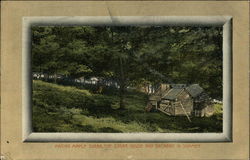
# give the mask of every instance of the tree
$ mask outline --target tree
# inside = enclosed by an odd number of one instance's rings
[[[162,83],[186,83],[184,84],[198,83],[208,92],[210,96],[218,99],[222,97],[222,27],[191,27],[187,26],[183,27],[171,26],[66,26],[34,26],[32,29],[32,67],[35,72],[52,74],[56,75],[61,74],[73,79],[81,77],[98,77],[104,79],[111,79],[117,81],[119,85],[120,108],[124,108],[124,97],[128,86],[135,87],[145,85],[157,86]]]

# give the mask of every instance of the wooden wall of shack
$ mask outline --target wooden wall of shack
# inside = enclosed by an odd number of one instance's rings
[[[185,114],[191,115],[193,110],[193,101],[191,96],[184,90],[178,95],[177,99],[171,100],[162,100],[159,105],[159,107],[158,109],[167,114],[172,115],[187,115]]]
[[[162,100],[159,105],[158,107],[158,111],[159,110],[169,115],[175,115],[175,111],[174,104],[176,102],[167,100]]]
[[[201,117],[205,116],[208,110],[210,110],[210,107],[211,109],[209,102],[208,104],[209,98],[207,94],[203,92],[203,93],[198,96],[195,98],[194,99],[193,111],[192,114],[197,117]]]
[[[193,110],[193,100],[192,98],[186,90],[183,90],[178,96],[177,100],[178,104],[175,108],[175,115],[187,115],[185,114],[191,115]],[[182,103],[182,107],[181,105]]]

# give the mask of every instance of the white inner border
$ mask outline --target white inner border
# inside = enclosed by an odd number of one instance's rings
[[[23,139],[24,142],[228,142],[232,141],[232,52],[232,16],[83,16],[79,17],[23,17],[22,42],[22,111],[22,117]],[[32,25],[108,25],[156,25],[179,26],[183,26],[187,25],[192,26],[223,26],[223,133],[65,133],[42,133],[32,132],[32,96],[31,58],[31,37],[30,30]]]

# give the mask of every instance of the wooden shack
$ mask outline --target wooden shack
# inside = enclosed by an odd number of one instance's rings
[[[173,87],[165,94],[161,97],[161,100],[157,109],[167,114],[172,115],[190,115],[192,114],[193,106],[193,99],[184,87]]]
[[[161,85],[156,93],[152,95],[149,99],[149,101],[151,108],[155,107],[158,110],[168,115],[179,116],[177,115],[196,116],[201,117],[205,116],[206,110],[208,106],[207,103],[209,99],[208,95],[204,92],[203,88],[202,88],[197,84],[188,85],[182,84],[173,84],[169,85]]]

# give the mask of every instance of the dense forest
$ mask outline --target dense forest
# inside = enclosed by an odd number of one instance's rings
[[[74,80],[81,78],[89,79],[96,76],[98,80],[114,82],[118,84],[115,91],[107,87],[107,89],[99,92],[90,86],[80,86],[86,92],[90,91],[95,97],[97,93],[104,96],[112,96],[110,103],[104,104],[115,108],[126,109],[133,100],[127,101],[128,97],[131,93],[130,89],[136,89],[150,86],[156,88],[162,83],[177,84],[199,84],[212,99],[222,100],[222,27],[166,26],[32,26],[32,73],[45,74],[44,81],[65,85],[63,79]],[[38,95],[45,94],[41,90],[37,90],[39,85],[47,85],[40,82],[34,82],[33,91],[33,103],[35,107],[39,104],[44,106],[45,100],[39,99]],[[142,95],[138,92],[141,96],[142,108],[145,107],[146,99],[146,95]],[[201,131],[219,131],[218,126],[213,129],[209,125],[210,129],[206,128]],[[46,103],[52,111],[55,104]],[[66,83],[79,89],[80,85]],[[41,110],[36,109],[33,114],[38,115]],[[84,110],[84,107],[72,106],[68,108],[80,108]],[[41,128],[36,131],[46,131]],[[36,121],[35,125],[39,122],[35,116]],[[110,101],[106,97],[105,102]],[[94,101],[98,103],[96,97]],[[92,110],[88,108],[88,113]],[[49,88],[46,92],[51,91]],[[53,79],[49,79],[52,75]],[[125,111],[124,114],[129,114]],[[192,124],[193,128],[196,125]],[[120,111],[120,114],[124,111]]]

